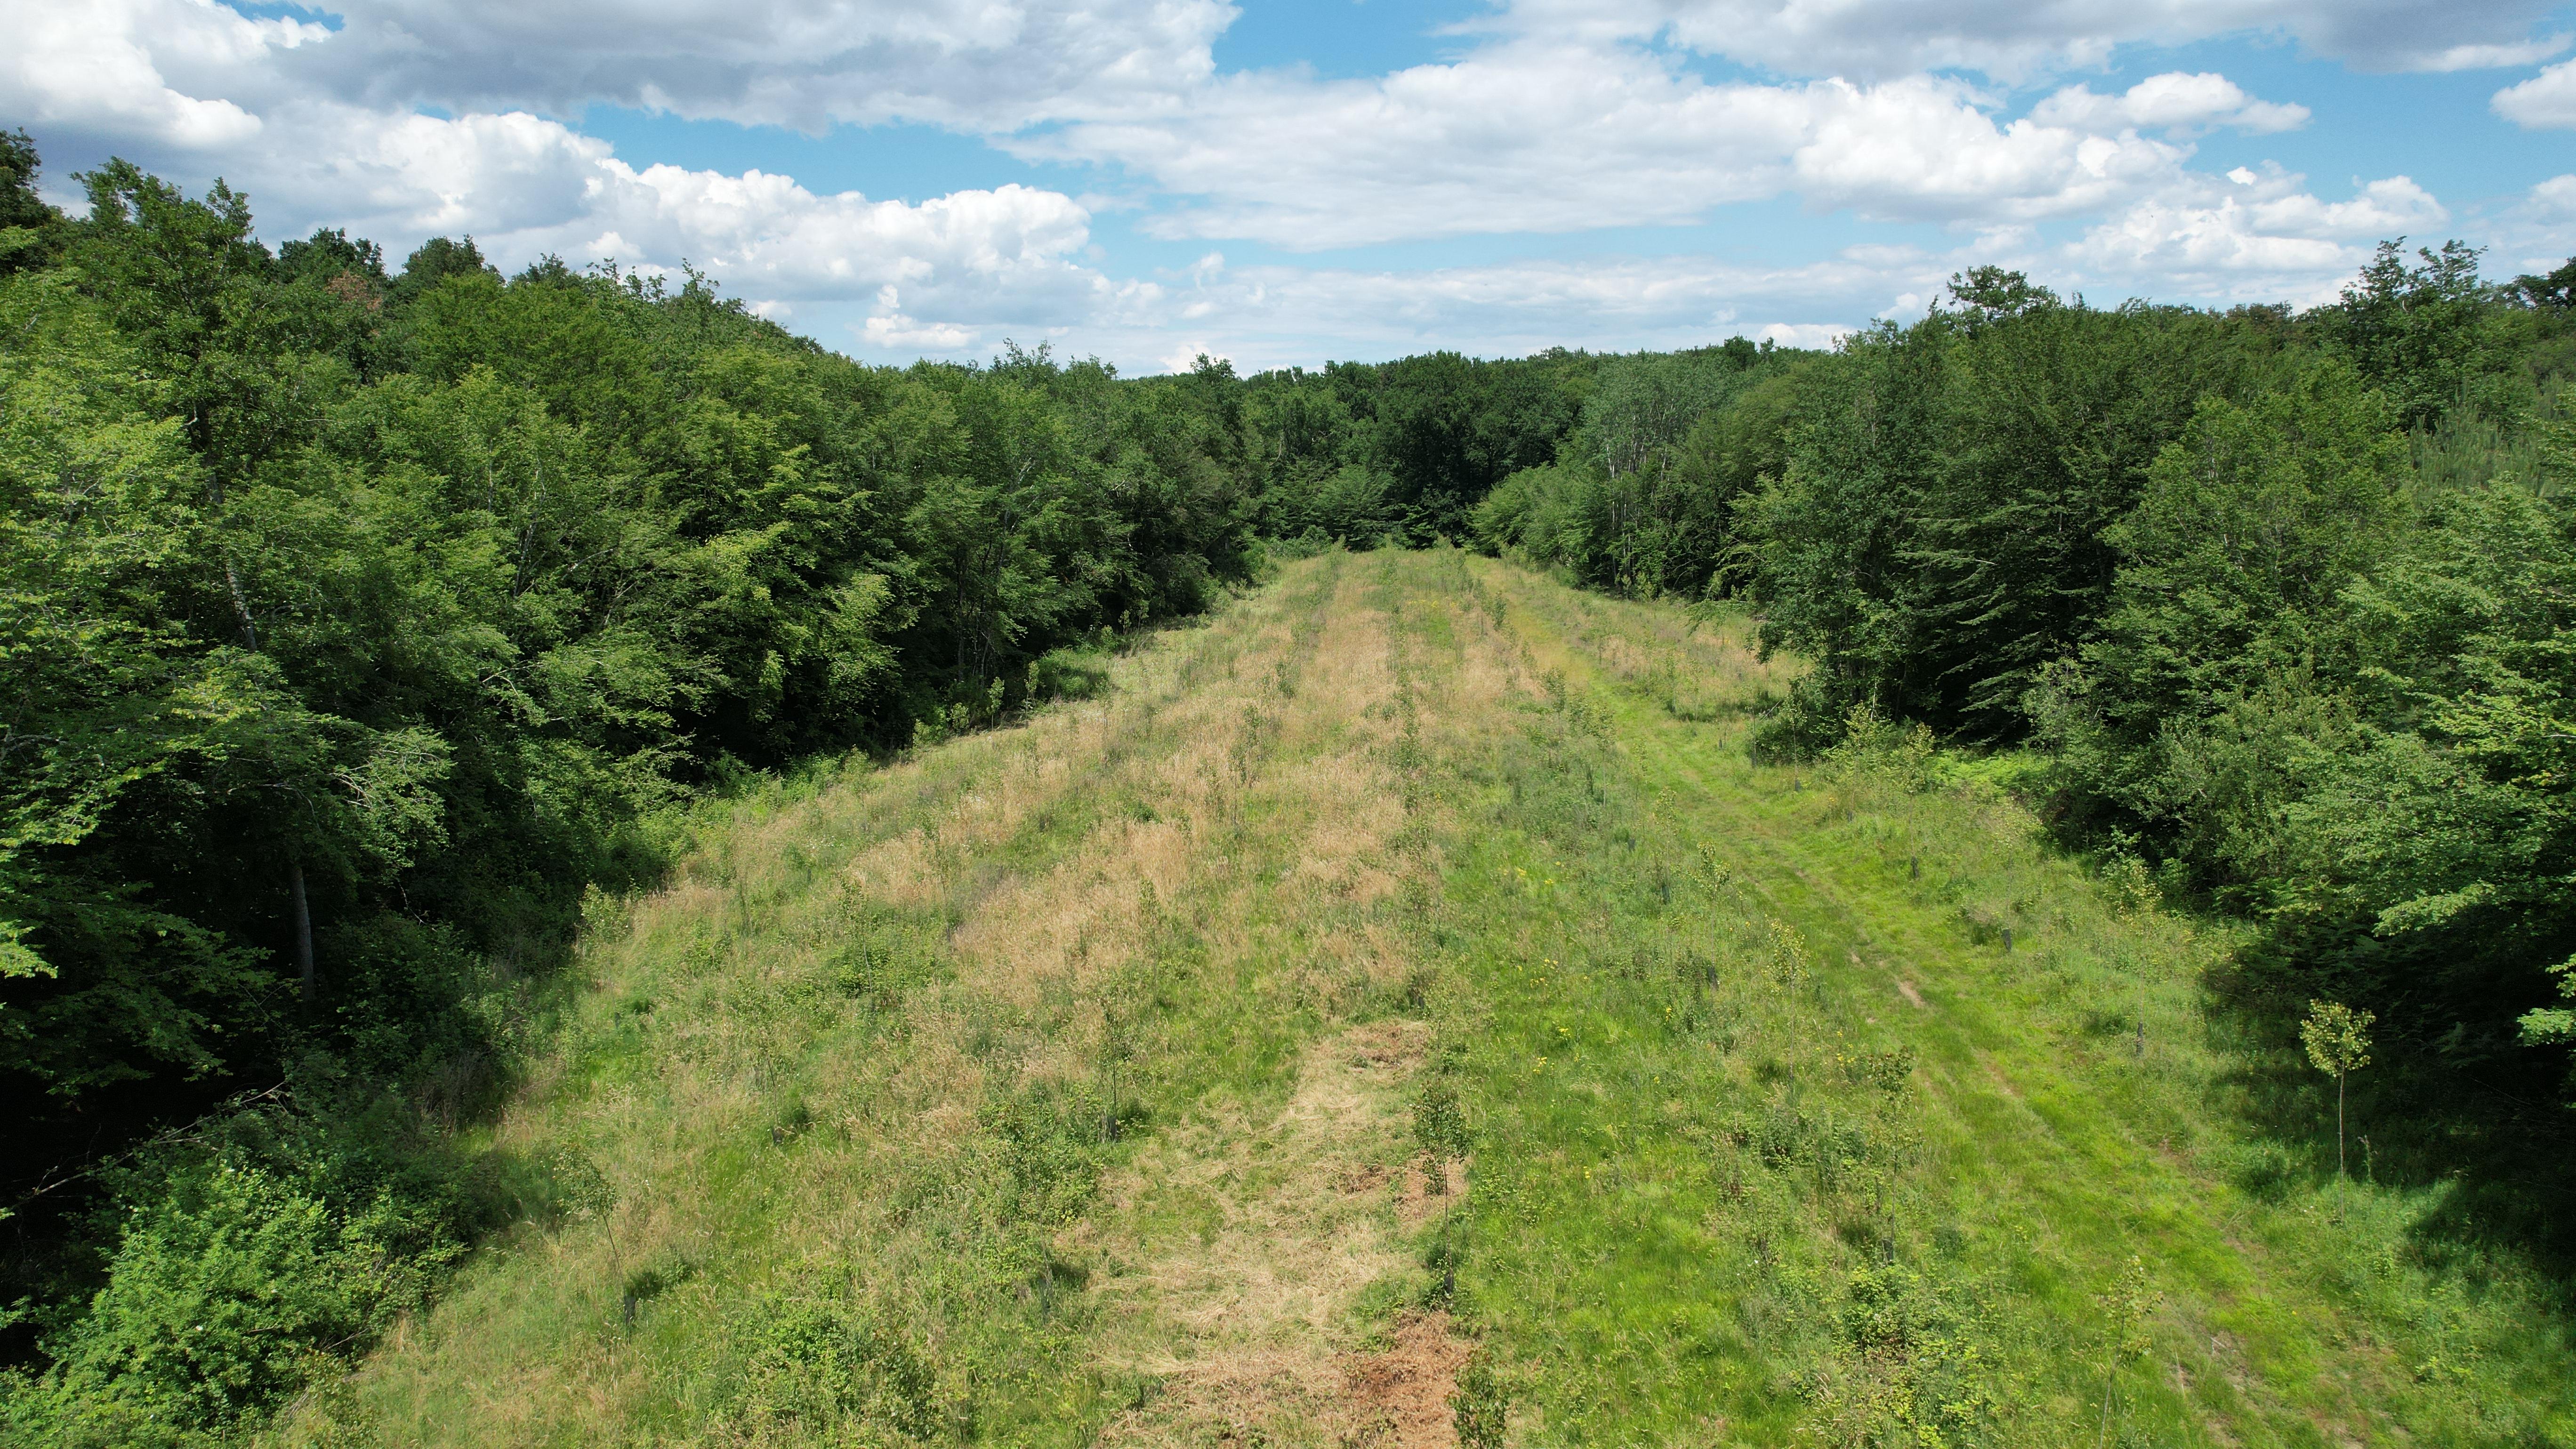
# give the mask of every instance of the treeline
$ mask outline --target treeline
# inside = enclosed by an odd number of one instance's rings
[[[2168,898],[2243,914],[2263,927],[2237,987],[2281,1011],[2330,997],[2376,1014],[2387,1100],[2461,1138],[2406,1170],[2449,1170],[2430,1160],[2478,1135],[2529,1186],[2532,1161],[2570,1158],[2565,1048],[2576,1031],[2576,410],[2576,265],[2493,285],[2463,244],[2409,251],[2388,243],[2334,303],[2315,308],[2091,307],[1992,268],[1955,278],[1949,303],[1913,325],[1881,324],[1832,352],[1727,366],[1675,356],[1604,360],[1583,419],[1553,463],[1508,477],[1475,513],[1480,538],[1602,589],[1740,599],[1763,617],[1763,641],[1815,666],[1758,734],[1763,748],[1791,755],[1915,725],[1970,749],[2027,748],[2052,817],[2071,844],[2159,881]]]
[[[433,241],[390,269],[374,245],[329,231],[269,251],[238,194],[193,199],[121,162],[85,176],[88,216],[67,220],[34,195],[35,152],[21,135],[0,151],[0,897],[0,1202],[13,1237],[0,1303],[14,1379],[0,1420],[31,1443],[156,1441],[227,1429],[301,1382],[318,1354],[358,1350],[479,1232],[550,1191],[544,1171],[459,1154],[450,1132],[498,1100],[535,988],[569,943],[586,889],[649,878],[673,800],[817,752],[889,748],[990,720],[1091,676],[1106,633],[1193,611],[1253,576],[1259,557],[1228,397],[1202,386],[1133,387],[1102,366],[1013,351],[989,367],[867,368],[755,318],[692,275],[681,285],[547,261],[504,279],[467,242]]]

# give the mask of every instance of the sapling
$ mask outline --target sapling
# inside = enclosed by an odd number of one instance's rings
[[[1488,1349],[1478,1348],[1461,1364],[1450,1400],[1457,1442],[1465,1449],[1501,1449],[1506,1434],[1509,1396]]]
[[[2308,1017],[2301,1023],[2300,1036],[2308,1057],[2317,1070],[2333,1075],[2337,1082],[2338,1179],[2346,1178],[2345,1125],[2346,1081],[2350,1073],[2369,1066],[2369,1029],[2376,1017],[2368,1012],[2358,1012],[2340,1003],[2312,999]]]
[[[2152,1278],[2141,1256],[2133,1255],[2112,1289],[2095,1299],[2105,1318],[2106,1339],[2106,1376],[2101,1433],[2097,1442],[2107,1445],[2112,1431],[2120,1368],[2145,1357],[2154,1345],[2148,1326],[2161,1303],[2161,1294],[2154,1288]]]

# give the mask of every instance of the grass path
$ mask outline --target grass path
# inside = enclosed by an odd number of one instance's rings
[[[2337,1202],[2234,1115],[2241,1080],[2280,1068],[2205,1013],[2199,975],[2231,944],[2095,884],[2037,847],[2033,822],[2011,802],[1932,787],[1901,749],[1835,769],[1764,769],[1746,761],[1742,717],[1708,720],[1674,693],[1676,656],[1684,680],[1736,679],[1749,697],[1776,686],[1733,628],[1693,637],[1673,612],[1577,596],[1506,567],[1479,563],[1475,572],[1581,720],[1557,758],[1597,757],[1590,800],[1548,787],[1548,757],[1525,760],[1495,818],[1510,824],[1452,890],[1509,1022],[1495,1043],[1583,1042],[1496,1105],[1516,1158],[1565,1165],[1536,1207],[1479,1216],[1497,1246],[1494,1296],[1548,1295],[1523,1332],[1532,1399],[1595,1441],[1636,1429],[1776,1443],[1801,1426],[1845,1442],[2130,1442],[2160,1444],[2564,1443],[2570,1435],[2570,1347],[2539,1286],[2496,1259],[2429,1264],[2418,1233],[2438,1194],[2358,1192]],[[1577,1170],[1619,1230],[1585,1235],[1565,1189]],[[1559,883],[1547,911],[1515,910],[1513,884],[1542,867]],[[1694,889],[1644,900],[1639,877],[1681,878],[1695,861]],[[1554,968],[1545,992],[1513,991],[1531,954]]]
[[[2310,1147],[2255,1136],[2235,1110],[2244,1083],[2281,1066],[2206,1014],[2197,980],[2229,944],[2041,853],[2022,810],[1894,747],[1818,769],[1755,767],[1743,750],[1748,715],[1787,682],[1731,625],[1692,630],[1674,610],[1583,597],[1499,563],[1436,551],[1309,559],[1201,626],[1164,632],[1117,660],[1105,695],[874,769],[860,762],[768,788],[710,814],[699,853],[655,896],[598,905],[581,961],[593,980],[491,1139],[495,1165],[527,1181],[528,1216],[349,1381],[298,1406],[281,1441],[394,1445],[791,1444],[1444,1445],[1471,1352],[1517,1444],[2519,1444],[2576,1442],[2576,1358],[2542,1288],[2499,1255],[2429,1244],[2439,1190],[2324,1192]]]

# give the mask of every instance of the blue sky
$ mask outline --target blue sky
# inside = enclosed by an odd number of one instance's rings
[[[1208,350],[1247,368],[1450,348],[1491,356],[1560,345],[1626,350],[1753,335],[1814,344],[1879,318],[1917,316],[1952,270],[1994,260],[2099,300],[2311,302],[2327,296],[2381,237],[2468,238],[2501,277],[2576,255],[2576,7],[2533,0],[2011,0],[1543,0],[1405,5],[1389,0],[848,0],[358,0],[316,7],[194,0],[0,0],[21,54],[0,64],[0,124],[29,128],[65,201],[69,172],[119,153],[196,188],[219,175],[250,192],[272,241],[330,224],[379,239],[397,257],[429,235],[471,233],[505,267],[548,253],[664,270],[691,261],[771,317],[864,360],[987,356],[1008,338],[1156,372]]]

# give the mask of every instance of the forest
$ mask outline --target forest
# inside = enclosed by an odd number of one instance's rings
[[[1795,761],[1908,738],[2033,800],[2066,855],[2247,932],[2212,985],[2278,1026],[2320,998],[2372,1014],[2383,1114],[2416,1118],[2427,1164],[2474,1179],[2481,1219],[2575,1272],[2576,1077],[2576,267],[2497,280],[2468,246],[2390,243],[2324,306],[2098,306],[1995,267],[1963,272],[1931,313],[1810,352],[1737,339],[1675,354],[1416,357],[1240,376],[1224,361],[1149,379],[1012,345],[987,365],[865,366],[754,316],[710,279],[544,260],[505,277],[466,239],[433,239],[401,260],[333,230],[268,248],[241,194],[190,195],[121,161],[80,176],[87,213],[69,217],[37,196],[38,155],[23,133],[0,144],[0,1126],[0,1442],[226,1443],[424,1303],[490,1233],[590,1191],[580,1171],[476,1138],[574,994],[573,941],[685,850],[689,805],[831,760],[891,758],[1098,690],[1117,652],[1320,551],[1470,545],[1609,596],[1751,611],[1762,651],[1807,666],[1753,729],[1756,756]]]

